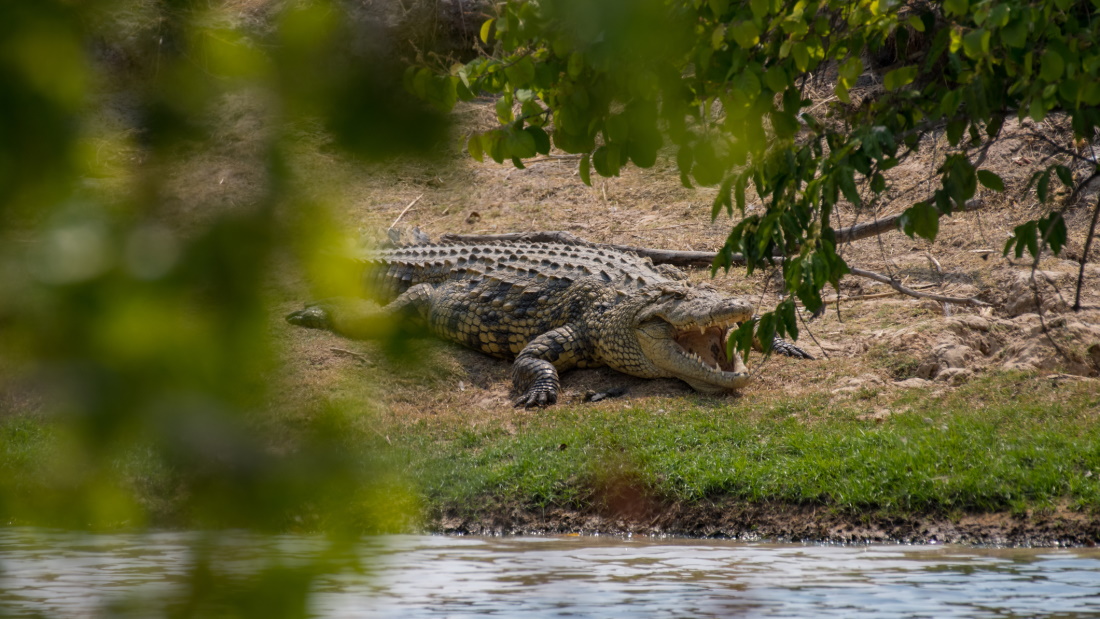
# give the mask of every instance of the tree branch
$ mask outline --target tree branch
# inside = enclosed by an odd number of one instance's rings
[[[655,263],[686,267],[710,267],[717,252],[702,251],[666,250],[631,246],[627,245],[594,243],[583,239],[564,231],[534,231],[530,232],[481,235],[445,234],[440,237],[441,242],[487,243],[505,241],[540,242],[548,242],[595,247],[606,247],[623,251],[633,252],[643,257],[648,257]],[[837,243],[843,244],[882,234],[897,227],[901,213],[873,221],[835,230]],[[968,201],[963,210],[968,212],[976,210],[986,205],[982,199]],[[744,264],[744,257],[740,254],[733,254],[730,264],[737,265]]]
[[[968,298],[943,296],[929,293],[923,293],[906,287],[896,280],[892,278],[876,273],[852,267],[849,267],[850,274],[887,284],[900,293],[917,298],[926,298],[946,303],[953,303],[962,305],[989,306],[991,304],[972,297]]]
[[[1098,221],[1100,217],[1100,196],[1098,196],[1097,203],[1094,210],[1089,230],[1079,262],[1079,271],[1074,305],[1072,309],[1076,312],[1081,310],[1081,295],[1083,286],[1085,267],[1095,234]]]

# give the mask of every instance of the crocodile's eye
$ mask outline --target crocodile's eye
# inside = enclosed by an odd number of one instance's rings
[[[671,291],[670,293],[674,299],[684,299],[686,296],[685,292],[681,290],[677,290],[675,291]]]

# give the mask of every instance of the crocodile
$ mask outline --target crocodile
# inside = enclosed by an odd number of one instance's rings
[[[300,326],[327,329],[349,337],[377,337],[377,325],[388,320],[410,321],[443,338],[499,358],[514,359],[512,377],[517,407],[544,407],[557,402],[561,388],[559,373],[569,369],[604,366],[642,378],[676,377],[702,393],[718,393],[742,389],[750,378],[740,354],[728,356],[726,341],[731,329],[754,316],[751,303],[722,294],[709,284],[690,284],[676,268],[657,264],[634,253],[590,246],[555,243],[499,242],[472,244],[455,243],[423,244],[367,252],[353,259],[362,271],[363,296],[383,305],[382,310],[364,313],[338,301],[310,305],[287,316],[288,322]],[[811,358],[793,345],[777,342],[780,353]]]

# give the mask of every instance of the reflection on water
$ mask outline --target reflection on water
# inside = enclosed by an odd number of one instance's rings
[[[659,617],[862,616],[992,617],[1021,616],[1100,617],[1100,549],[981,549],[953,546],[828,546],[750,544],[720,541],[593,538],[463,538],[424,536],[395,536],[365,541],[363,551],[375,568],[373,577],[351,574],[321,579],[313,600],[315,613],[323,617],[416,617],[531,616]],[[0,529],[0,614],[41,612],[68,617],[92,616],[108,602],[128,596],[156,598],[180,584],[191,560],[187,533],[73,536],[26,529]],[[316,550],[319,540],[284,537],[266,543],[279,544],[285,556]],[[237,555],[243,566],[249,557],[249,546],[242,544]]]

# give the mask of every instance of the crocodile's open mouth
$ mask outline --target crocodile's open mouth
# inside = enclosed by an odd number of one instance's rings
[[[722,296],[717,292],[704,288],[700,290],[663,290],[660,302],[654,302],[635,315],[638,345],[649,368],[627,369],[641,376],[654,377],[662,376],[679,378],[700,392],[718,393],[742,389],[747,383],[750,376],[740,355],[727,355],[727,340],[731,331],[744,321],[751,319],[753,312],[751,305],[739,299]]]
[[[731,356],[727,354],[727,339],[732,330],[737,328],[737,322],[730,322],[703,326],[677,327],[672,335],[669,348],[675,358],[672,369],[677,377],[687,382],[698,391],[707,392],[719,392],[738,389],[744,386],[748,379],[748,371],[740,355],[735,353]]]
[[[732,360],[727,354],[727,338],[730,331],[737,327],[733,325],[716,325],[708,327],[697,327],[679,330],[673,339],[687,357],[717,372],[736,372],[744,367],[739,356],[735,354]]]

